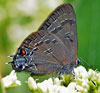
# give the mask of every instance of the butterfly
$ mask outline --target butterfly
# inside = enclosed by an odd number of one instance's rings
[[[31,75],[44,75],[53,73],[62,74],[66,73],[71,73],[74,67],[78,65],[80,60],[79,59],[77,56],[78,46],[77,32],[76,21],[75,13],[73,8],[71,4],[66,4],[66,3],[57,7],[48,17],[39,28],[37,31],[38,32],[34,32],[27,37],[21,44],[17,50],[16,54],[13,57],[13,61],[11,62],[12,68],[16,71],[24,71],[31,72]]]

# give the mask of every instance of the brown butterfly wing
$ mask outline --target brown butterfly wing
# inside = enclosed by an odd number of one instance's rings
[[[26,70],[31,71],[35,73],[38,72],[40,75],[40,73],[42,74],[46,73],[44,74],[55,72],[59,72],[57,71],[59,67],[59,71],[61,67],[62,69],[62,62],[65,61],[67,56],[65,47],[60,39],[50,32],[46,31],[40,31],[33,33],[26,38],[21,45],[18,50],[16,56],[18,55],[19,57],[19,55],[22,57],[26,56],[25,57],[27,60],[27,64],[31,67]],[[20,55],[20,52],[22,50],[26,51],[25,52],[25,54],[23,55]],[[36,69],[35,67],[36,64]]]
[[[72,5],[68,4],[64,4],[60,6],[54,10],[44,22],[40,27],[38,30],[46,30],[52,33],[53,34],[54,34],[63,42],[66,47],[67,53],[66,51],[67,56],[66,59],[66,63],[68,62],[72,63],[75,62],[75,61],[77,57],[77,50],[78,44],[77,37],[76,20],[75,13],[73,9]]]

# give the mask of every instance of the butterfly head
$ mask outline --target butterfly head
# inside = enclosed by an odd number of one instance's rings
[[[13,61],[9,63],[11,64],[13,69],[17,71],[21,71],[25,69],[26,67],[26,59],[23,57],[18,57],[14,56]]]
[[[13,61],[8,63],[11,64],[13,69],[17,71],[21,71],[25,70],[28,66],[27,65],[27,57],[23,56],[25,55],[25,50],[23,49],[18,49],[17,53],[13,56]]]

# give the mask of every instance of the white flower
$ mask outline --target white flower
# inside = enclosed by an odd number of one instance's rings
[[[52,89],[51,86],[52,88],[53,82],[51,78],[47,80],[46,80],[41,83],[37,83],[37,86],[42,90],[44,91],[42,92],[47,92],[49,88]]]
[[[61,85],[61,81],[63,81],[58,79],[60,78],[54,78],[54,81],[53,81],[55,85],[59,85],[60,86]]]
[[[30,81],[31,83],[28,83],[29,87],[31,86],[31,88],[29,89],[34,90],[40,88],[43,91],[43,93],[47,93],[48,92],[48,93],[77,93],[75,89],[75,83],[72,83],[68,87],[61,86],[61,82],[62,80],[59,80],[58,78],[56,78],[54,80],[50,78],[51,79],[46,80],[40,83],[38,83],[36,84],[36,83],[32,77],[28,79],[28,82]],[[34,82],[32,83],[32,82]],[[32,89],[33,88],[33,89]]]
[[[74,68],[75,76],[76,77],[83,78],[87,78],[88,76],[88,74],[85,68],[81,66],[80,66],[76,68]]]
[[[31,77],[28,78],[28,83],[30,90],[34,90],[37,89],[36,81]]]
[[[28,83],[30,84],[34,87],[32,87],[34,91],[34,89],[38,90],[38,88],[41,89],[42,92],[45,93],[87,93],[91,91],[93,91],[93,93],[100,93],[100,73],[96,71],[90,70],[87,72],[85,68],[81,66],[80,66],[74,69],[75,75],[75,79],[73,78],[69,84],[68,83],[68,80],[69,82],[71,78],[70,76],[72,75],[62,75],[62,79],[61,80],[58,78],[49,78],[48,80],[44,80],[44,81],[40,83],[36,83],[31,77],[30,81],[32,83]],[[68,85],[69,86],[65,86],[63,85],[67,85],[68,84]]]
[[[76,89],[81,92],[86,93],[87,93],[89,89],[89,84],[88,86],[89,80],[88,81],[89,76],[88,73],[84,67],[80,66],[76,68],[74,68],[76,83],[77,81]]]
[[[58,93],[80,93],[76,91],[78,90],[74,89],[76,88],[75,83],[71,83],[67,86],[69,87],[60,86],[59,88],[59,92],[55,92]]]
[[[89,69],[88,73],[89,77],[90,77],[94,80],[97,80],[97,72],[92,70],[93,69]]]
[[[74,82],[73,82],[69,84],[67,88],[69,91],[69,93],[78,93],[76,89],[76,85],[78,85]]]
[[[55,93],[70,93],[69,89],[63,86],[59,86],[58,89],[59,87],[59,91]]]
[[[98,91],[100,91],[100,72],[94,71],[91,69],[88,71],[89,77],[89,78],[91,82],[94,86],[95,88],[97,86],[98,87]]]
[[[7,88],[21,85],[21,83],[18,79],[17,81],[17,77],[14,69],[10,74],[11,75],[5,76],[7,77],[2,78],[1,82],[4,88]]]

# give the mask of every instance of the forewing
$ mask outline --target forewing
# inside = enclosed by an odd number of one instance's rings
[[[65,51],[66,49],[66,56],[67,54],[66,59],[66,64],[67,62],[67,61],[73,63],[74,60],[74,63],[77,57],[77,51],[78,43],[77,39],[76,24],[76,20],[75,13],[72,6],[69,4],[64,4],[60,6],[54,10],[44,22],[40,27],[38,30],[46,30],[50,32],[59,38],[62,42],[66,48]],[[58,53],[60,53],[59,51]]]

